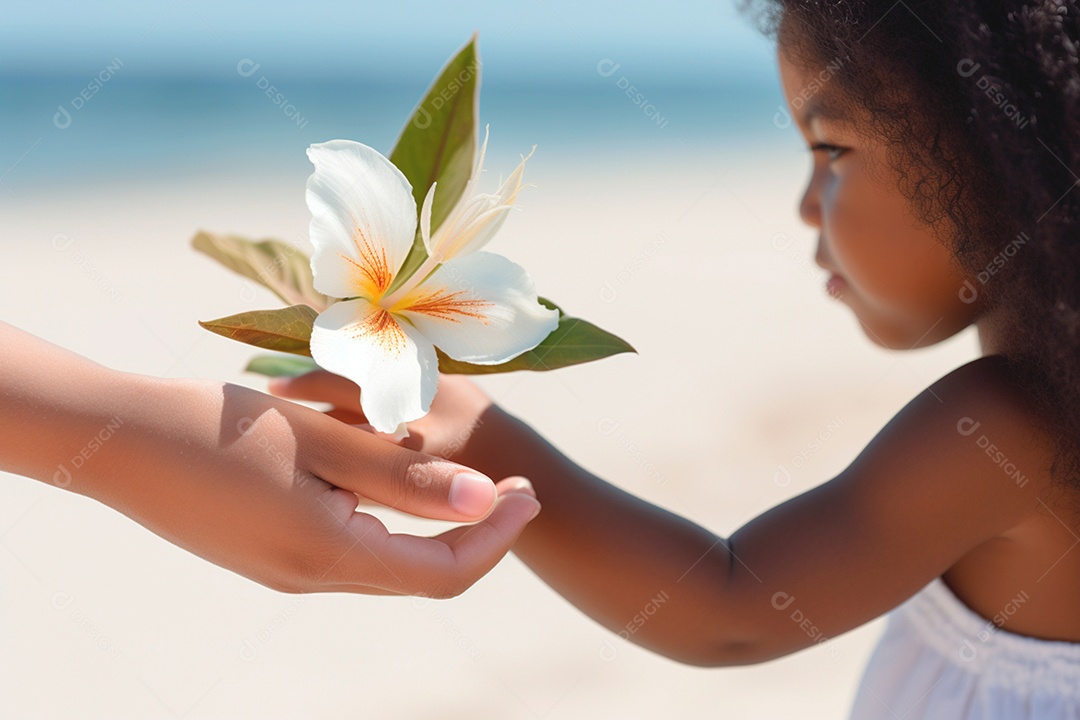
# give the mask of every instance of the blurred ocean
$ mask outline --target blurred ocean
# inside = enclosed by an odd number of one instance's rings
[[[9,7],[0,38],[0,178],[13,191],[122,177],[140,184],[216,174],[258,175],[283,170],[306,174],[310,169],[303,151],[309,143],[338,138],[356,139],[386,152],[443,63],[476,32],[482,74],[480,120],[491,124],[493,158],[514,157],[537,143],[539,156],[590,155],[624,156],[631,162],[777,130],[771,120],[782,101],[770,44],[729,3],[692,0],[673,10],[639,1],[583,3],[549,0],[520,5],[464,0],[449,4],[431,2],[350,4],[334,0],[224,4],[197,0],[151,3],[121,0],[93,10],[73,0]]]
[[[89,77],[0,76],[0,178],[16,195],[84,183],[121,182],[141,185],[212,176],[305,176],[311,171],[304,150],[310,144],[340,137],[364,142],[387,154],[435,73],[405,83],[373,84],[351,79],[274,78],[267,70],[250,62],[226,79],[129,77],[115,59],[107,69]],[[644,173],[655,159],[767,139],[760,151],[769,152],[776,143],[790,148],[795,130],[779,127],[773,118],[784,99],[769,68],[756,81],[734,79],[705,85],[634,83],[618,65],[601,60],[591,76],[574,84],[516,84],[508,80],[481,84],[480,122],[490,124],[490,168],[538,145],[536,156],[571,169],[578,159],[605,158],[617,166],[638,165]]]

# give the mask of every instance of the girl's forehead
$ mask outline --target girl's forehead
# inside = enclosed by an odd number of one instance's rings
[[[800,47],[778,42],[776,49],[776,58],[781,77],[785,76],[794,81],[806,77],[820,74],[826,67],[826,63],[812,58]]]
[[[831,128],[840,129],[864,122],[868,116],[860,102],[856,102],[842,75],[848,73],[859,73],[860,69],[844,58],[828,61],[816,59],[803,49],[778,43],[776,48],[779,72],[783,92],[795,111],[795,118],[805,127],[815,120],[826,122]]]

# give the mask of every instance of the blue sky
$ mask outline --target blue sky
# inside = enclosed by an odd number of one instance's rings
[[[654,83],[692,85],[701,81],[760,82],[776,77],[771,46],[727,0],[699,0],[669,5],[638,0],[580,2],[573,0],[418,2],[403,1],[216,2],[205,0],[116,0],[106,4],[58,0],[41,2],[8,2],[0,35],[0,73],[24,75],[93,75],[114,57],[122,59],[126,75],[214,77],[230,74],[240,58],[252,58],[277,77],[345,76],[394,79],[432,73],[476,29],[487,81],[550,84],[588,82],[600,59],[619,61],[627,75]]]

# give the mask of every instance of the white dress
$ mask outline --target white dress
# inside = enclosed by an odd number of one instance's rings
[[[1080,718],[1080,643],[1043,640],[1009,632],[974,612],[938,577],[889,613],[884,632],[865,669],[849,716],[853,720],[912,720],[944,718],[951,720],[1011,720]],[[1021,593],[995,616],[999,622],[1022,606],[1027,596]]]

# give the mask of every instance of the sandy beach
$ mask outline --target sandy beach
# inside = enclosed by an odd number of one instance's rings
[[[259,718],[457,718],[482,719],[843,717],[867,657],[883,626],[883,618],[781,660],[740,668],[704,669],[681,665],[632,645],[597,625],[545,586],[513,555],[461,597],[448,601],[276,593],[186,553],[102,504],[24,478],[0,476],[1,692],[8,717]],[[528,169],[521,207],[490,248],[527,267],[543,296],[629,340],[639,352],[557,372],[483,377],[481,385],[581,464],[616,484],[726,536],[764,510],[835,476],[909,399],[943,374],[979,354],[973,329],[933,348],[899,353],[872,346],[849,310],[825,294],[823,273],[812,262],[816,235],[797,220],[796,207],[807,167],[794,138],[776,131],[775,152],[751,154],[738,145],[642,155],[612,152],[578,158],[537,152]],[[238,174],[213,179],[71,185],[3,197],[0,302],[6,321],[112,367],[153,375],[215,378],[263,389],[263,379],[240,371],[255,350],[207,333],[195,321],[278,304],[278,300],[189,249],[197,229],[304,242],[309,217],[302,197],[305,175]],[[390,529],[433,534],[444,525],[385,513]],[[508,168],[518,149],[500,145],[490,167]]]

